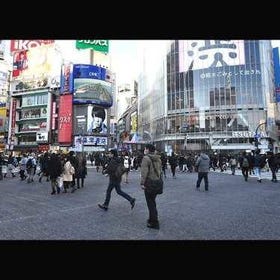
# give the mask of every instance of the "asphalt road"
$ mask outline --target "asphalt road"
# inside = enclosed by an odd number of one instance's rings
[[[129,184],[122,183],[122,189],[137,199],[135,208],[131,210],[130,203],[120,196],[113,190],[109,209],[106,213],[96,205],[103,202],[109,178],[97,172],[94,168],[88,168],[88,175],[85,182],[85,187],[73,193],[50,195],[51,191],[50,183],[44,178],[42,183],[38,183],[38,176],[35,177],[35,182],[29,184],[20,181],[19,177],[13,178],[6,178],[0,182],[0,240],[280,240],[280,182],[274,183],[268,179],[264,179],[261,184],[257,182],[257,178],[251,177],[246,183],[242,176],[213,172],[209,173],[209,192],[205,192],[202,184],[200,192],[195,189],[197,173],[188,174],[184,173],[177,174],[176,180],[172,178],[169,169],[165,180],[164,193],[157,198],[160,226],[160,230],[151,229],[146,227],[148,212],[143,192],[139,185],[139,172],[133,171],[129,173]]]

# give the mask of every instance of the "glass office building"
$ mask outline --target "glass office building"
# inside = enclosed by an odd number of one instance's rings
[[[165,96],[164,101],[159,102],[162,98],[153,99],[154,103],[149,106],[152,108],[165,108],[164,112],[152,119],[149,124],[150,132],[153,136],[152,140],[163,150],[172,150],[178,152],[185,150],[248,150],[255,149],[256,136],[258,140],[258,147],[264,150],[271,149],[271,144],[277,152],[278,144],[278,129],[275,123],[278,117],[274,91],[274,74],[271,42],[267,40],[182,40],[170,42],[165,59],[164,67],[160,66],[164,75],[158,77],[151,88],[161,88],[157,84],[164,85],[164,89],[159,96]],[[153,91],[145,89],[145,93]]]

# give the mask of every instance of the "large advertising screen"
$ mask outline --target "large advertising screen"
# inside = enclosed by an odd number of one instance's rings
[[[113,103],[112,92],[112,85],[109,81],[105,81],[106,77],[106,69],[101,67],[91,65],[84,64],[74,65],[73,69],[74,85],[74,91],[73,104],[95,104],[104,107],[111,107]]]
[[[90,104],[88,105],[78,105],[74,106],[74,134],[77,135],[92,135],[107,134],[107,110],[103,107],[102,107],[95,105]]]
[[[245,64],[244,40],[179,40],[179,72],[185,72],[191,70],[196,70],[200,69],[220,67],[224,66],[243,65]]]
[[[100,80],[94,79],[75,79],[74,82],[74,89],[75,87],[73,102],[75,104],[94,104],[105,107],[111,107],[113,103],[112,92],[112,85],[111,83]]]

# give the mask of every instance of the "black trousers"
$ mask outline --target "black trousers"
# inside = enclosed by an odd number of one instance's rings
[[[146,190],[144,191],[147,205],[149,212],[149,222],[152,224],[157,224],[158,222],[158,215],[156,203],[156,198],[157,194],[152,193],[148,193]]]
[[[114,188],[116,189],[117,194],[123,197],[129,201],[131,203],[133,199],[132,197],[123,191],[122,192],[120,182],[109,181],[109,184],[107,188],[105,201],[104,204],[104,205],[108,206],[111,198],[111,193]]]
[[[198,178],[196,186],[196,188],[199,188],[200,186],[200,184],[203,178],[204,178],[205,188],[205,190],[208,190],[208,172],[198,172]]]

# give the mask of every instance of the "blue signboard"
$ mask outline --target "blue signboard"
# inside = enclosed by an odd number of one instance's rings
[[[85,64],[75,64],[73,70],[73,75],[74,79],[81,78],[90,79],[94,79],[105,80],[106,73],[106,69],[98,66]]]
[[[273,55],[274,67],[275,85],[275,91],[276,102],[280,102],[280,67],[279,52],[279,48],[277,47],[278,48],[273,48]]]

